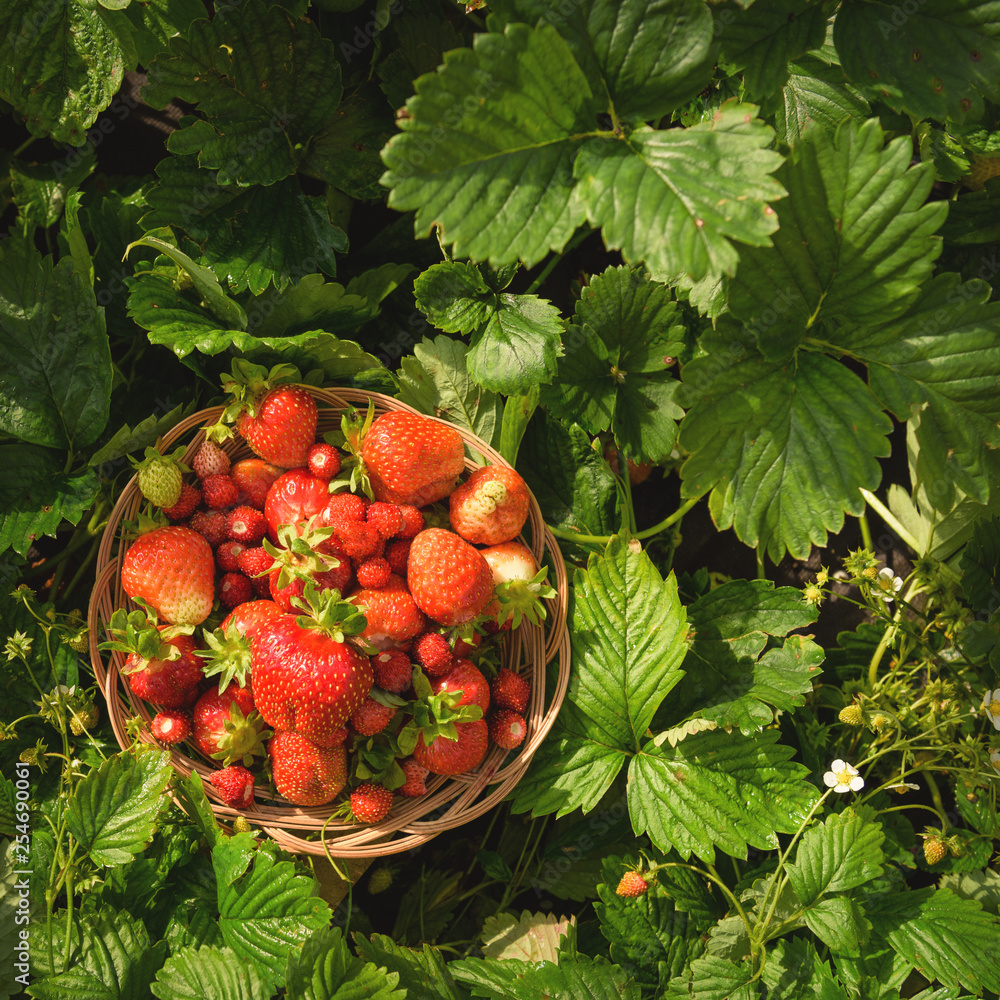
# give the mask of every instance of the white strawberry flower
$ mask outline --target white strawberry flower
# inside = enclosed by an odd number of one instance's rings
[[[831,762],[831,769],[824,774],[823,779],[826,786],[839,793],[850,791],[859,791],[864,785],[864,780],[860,775],[857,769],[839,758]]]
[[[1000,688],[992,691],[987,691],[983,699],[982,706],[990,720],[996,729],[1000,730]]]
[[[1000,749],[995,749],[990,751],[990,761],[992,766],[998,771],[1000,771]]]
[[[883,567],[879,572],[874,584],[875,589],[879,596],[887,603],[891,603],[896,595],[902,587],[903,581],[900,577],[896,576],[891,569],[887,567]]]

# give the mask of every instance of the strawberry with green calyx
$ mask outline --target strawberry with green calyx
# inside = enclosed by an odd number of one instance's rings
[[[264,741],[272,735],[264,726],[263,720],[255,709],[251,690],[232,682],[221,692],[213,688],[201,695],[194,708],[192,715],[193,726],[192,735],[195,744],[205,755],[226,765],[238,761],[245,766],[251,766],[255,759],[265,757]]]
[[[230,625],[234,626],[238,633],[245,636],[249,639],[267,623],[282,615],[283,611],[274,601],[264,599],[247,602],[232,610],[221,623],[219,627],[225,632]]]
[[[268,577],[272,598],[287,612],[295,613],[298,609],[294,604],[295,598],[301,598],[306,584],[312,582],[318,590],[335,590],[341,592],[347,589],[353,573],[350,560],[322,553],[320,549],[333,532],[332,528],[315,527],[312,519],[303,526],[284,524],[278,530],[278,548],[265,538],[261,548],[274,560],[268,571]]]
[[[482,672],[469,660],[461,659],[455,661],[445,673],[430,679],[430,686],[434,695],[451,694],[458,696],[457,700],[452,703],[451,707],[458,708],[468,705],[478,705],[484,714],[489,710],[491,698],[489,684]]]
[[[515,539],[521,532],[529,514],[530,496],[526,483],[514,469],[502,466],[487,466],[474,471],[469,478],[452,492],[449,498],[449,513],[452,529],[468,541],[478,545],[493,545]]]
[[[147,447],[142,460],[130,459],[136,471],[137,484],[144,498],[158,508],[172,508],[177,504],[181,496],[184,474],[192,471],[183,461],[185,449],[182,445],[169,455],[163,455],[155,447]]]
[[[198,625],[211,613],[215,597],[215,561],[212,548],[202,534],[182,525],[167,525],[143,532],[130,544],[122,561],[121,580],[123,590],[132,600],[142,599],[156,609],[159,617],[170,624]]]
[[[272,779],[277,790],[291,803],[303,806],[316,806],[331,802],[347,784],[346,749],[341,745],[330,747],[320,747],[299,732],[280,731],[268,742],[267,749],[271,762]]]
[[[631,870],[624,873],[615,890],[616,894],[625,898],[634,898],[645,894],[649,888],[649,883],[639,871]]]
[[[306,468],[296,468],[282,474],[272,485],[266,496],[264,508],[268,536],[273,541],[277,541],[279,528],[283,525],[299,525],[320,514],[330,499],[326,482],[314,476]]]
[[[484,719],[455,723],[455,739],[450,739],[442,734],[428,741],[421,732],[413,752],[414,758],[431,773],[443,775],[458,775],[474,769],[481,764],[489,747],[488,726]]]
[[[494,585],[493,570],[480,552],[454,532],[439,528],[426,528],[413,539],[408,557],[407,584],[418,607],[429,617],[443,625],[451,626],[472,620],[484,609],[493,597]]]
[[[99,645],[99,649],[128,653],[122,672],[128,677],[131,689],[140,698],[166,708],[182,708],[194,703],[202,677],[200,661],[196,655],[197,644],[193,637],[194,626],[169,626],[157,624],[155,614],[142,610],[128,612],[118,608],[107,625],[109,639]]]
[[[482,556],[491,567],[494,585],[494,599],[485,609],[484,614],[496,622],[499,627],[518,627],[525,618],[533,625],[539,625],[547,616],[542,600],[556,597],[556,591],[546,583],[547,569],[539,567],[531,551],[519,542],[506,542],[481,550]]]
[[[329,489],[332,494],[344,489],[355,495],[363,494],[370,500],[375,498],[366,466],[362,454],[362,444],[375,418],[374,403],[370,400],[364,417],[354,406],[342,413],[339,431],[332,431],[324,435],[325,443],[332,445],[336,445],[344,452],[336,478],[330,478]]]
[[[203,636],[206,647],[197,653],[205,661],[202,668],[205,678],[218,678],[218,691],[221,695],[233,681],[240,687],[245,687],[249,682],[251,665],[250,654],[250,641],[237,625],[227,617],[226,624],[211,632],[206,630]],[[278,605],[273,605],[279,613]]]
[[[234,398],[225,409],[219,422],[208,430],[209,439],[219,444],[233,435],[230,425],[234,424],[252,450],[264,461],[288,469],[306,466],[310,447],[315,443],[318,411],[315,401],[310,393],[300,385],[292,384],[302,381],[298,370],[288,365],[277,365],[269,371],[244,359],[237,359],[233,362],[231,375],[222,378],[223,389]]]
[[[410,505],[420,508],[445,498],[453,491],[464,468],[464,444],[461,437],[453,427],[440,420],[401,410],[394,410],[382,414],[360,432],[360,458],[367,473],[374,499],[400,505]],[[357,447],[355,441],[348,439],[349,448]]]
[[[238,809],[248,809],[254,802],[254,775],[243,766],[234,764],[212,773],[209,777],[209,781],[216,789],[225,804]]]
[[[318,591],[314,584],[306,583],[302,598],[294,599],[306,613],[296,616],[287,614],[266,625],[251,638],[252,687],[257,707],[268,724],[276,730],[295,731],[322,746],[330,746],[336,730],[344,725],[352,713],[370,692],[373,682],[372,668],[368,657],[347,639],[362,633],[367,623],[364,615],[356,605],[342,599],[337,591]]]

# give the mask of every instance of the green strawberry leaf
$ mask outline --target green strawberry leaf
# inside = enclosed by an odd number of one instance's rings
[[[434,325],[444,331],[471,335],[471,344],[467,357],[468,372],[476,382],[488,390],[507,393],[525,392],[537,383],[550,381],[556,369],[556,358],[562,354],[562,322],[557,309],[548,302],[533,295],[516,295],[491,289],[475,264],[446,262],[431,266],[415,280],[414,289],[417,305]]]
[[[401,5],[402,9],[395,12],[391,25],[397,44],[378,61],[375,71],[381,89],[391,109],[401,109],[413,92],[413,81],[425,74],[434,72],[444,61],[444,53],[465,45],[465,39],[451,22],[424,9],[418,9]],[[357,46],[346,48],[342,43],[339,51],[354,56]]]
[[[313,932],[329,923],[330,907],[313,893],[313,881],[297,874],[291,861],[278,861],[271,851],[263,848],[255,850],[255,842],[250,834],[241,834],[216,844],[212,850],[212,860],[218,883],[219,923],[225,943],[240,958],[249,958],[274,986],[284,986],[289,952],[300,950]]]
[[[949,214],[939,233],[946,241],[960,245],[993,243],[1000,240],[1000,219],[997,214],[1000,203],[1000,182],[988,183],[983,190],[963,193],[949,202]],[[984,258],[989,274],[995,270],[995,263]]]
[[[887,2],[871,3],[860,0],[845,0],[838,10],[834,26],[834,42],[849,80],[870,99],[880,100],[917,120],[927,118],[956,121],[977,120],[983,112],[984,100],[1000,102],[1000,53],[996,45],[996,11],[987,0],[927,0],[911,11]]]
[[[778,217],[768,203],[782,197],[785,189],[770,175],[781,165],[781,156],[770,148],[774,133],[757,118],[754,105],[726,103],[707,122],[684,129],[655,130],[641,127],[625,136],[593,138],[584,143],[574,166],[578,197],[591,224],[601,227],[607,248],[620,249],[628,264],[645,263],[654,278],[670,282],[685,273],[696,281],[710,274],[734,274],[740,254],[731,241],[757,246],[771,246],[770,236],[778,227]]]
[[[639,1000],[641,992],[638,984],[631,980],[624,970],[603,958],[578,955],[571,957],[562,957],[559,963],[543,962],[534,963],[511,959],[501,961],[467,958],[449,963],[449,969],[456,980],[469,985],[474,995],[499,1000],[516,997],[520,1000],[548,1000],[557,996],[563,1000]]]
[[[610,943],[610,958],[643,988],[644,994],[653,994],[664,986],[667,979],[680,975],[688,964],[704,952],[702,937],[687,914],[680,911],[663,887],[653,880],[647,892],[640,897],[627,899],[616,895],[615,887],[625,869],[621,858],[611,855],[604,859],[603,870],[604,878],[597,888],[600,899],[594,903],[602,934]]]
[[[645,832],[657,848],[666,852],[673,846],[683,858],[695,854],[702,860],[713,864],[716,846],[734,857],[746,857],[747,845],[760,849],[778,848],[777,833],[794,833],[816,800],[816,789],[804,780],[806,768],[789,760],[795,751],[777,742],[780,735],[775,729],[744,736],[717,730],[694,735],[670,748],[648,743],[631,760],[629,771],[629,810],[636,833]]]
[[[19,555],[25,555],[34,541],[43,536],[54,537],[60,525],[65,521],[75,525],[92,505],[100,489],[98,477],[92,469],[77,473],[64,473],[65,459],[57,452],[40,446],[16,444],[0,444],[0,462],[6,471],[0,486],[0,553],[11,547]]]
[[[133,37],[139,65],[150,66],[157,54],[167,51],[171,37],[187,35],[192,22],[205,17],[205,6],[198,0],[142,0],[142,2],[125,4],[126,14],[133,26]]]
[[[245,1000],[268,1000],[272,995],[271,984],[258,970],[249,958],[239,956],[229,948],[204,945],[199,947],[186,946],[172,951],[170,956],[157,973],[156,980],[150,987],[152,994],[162,1000],[232,1000],[235,996]]]
[[[341,929],[334,927],[319,927],[301,948],[289,955],[286,977],[287,986],[286,993],[289,1000],[359,1000],[363,997],[373,1000],[404,1000],[408,992],[395,988],[400,980],[399,974],[354,956],[343,937]]]
[[[815,3],[810,0],[778,0],[769,4],[756,4],[746,10],[735,0],[729,0],[713,9],[722,47],[722,56],[729,71],[742,72],[746,94],[755,101],[770,95],[785,85],[789,74],[789,62],[822,45],[826,35],[826,22],[832,3]]]
[[[814,130],[794,146],[790,157],[776,176],[788,190],[790,198],[779,207],[781,227],[769,249],[749,249],[742,254],[739,272],[730,287],[729,302],[732,312],[754,335],[765,358],[783,359],[803,341],[820,347],[845,325],[882,323],[902,313],[928,280],[942,244],[934,234],[948,210],[945,202],[926,203],[934,179],[931,165],[909,166],[912,155],[910,138],[892,141],[883,149],[884,138],[876,118],[859,127],[845,122],[834,141],[823,130]]]
[[[983,911],[978,901],[960,898],[949,890],[928,888],[911,891],[893,891],[867,901],[866,914],[872,923],[874,934],[886,941],[892,949],[905,957],[912,967],[930,980],[952,987],[962,986],[976,994],[984,989],[1000,993],[1000,972],[993,953],[993,946],[1000,931],[1000,922],[995,915]]]
[[[811,691],[825,653],[806,636],[790,636],[779,647],[772,638],[813,623],[816,611],[801,600],[801,592],[793,588],[775,588],[767,581],[732,580],[709,592],[688,607],[689,626],[693,629],[693,640],[683,663],[685,675],[665,709],[664,725],[671,725],[693,713],[724,727],[737,726],[746,734],[773,722],[776,709],[789,714],[804,703],[804,695]]]
[[[566,335],[567,353],[551,386],[542,388],[541,401],[554,412],[572,413],[583,428],[593,435],[612,429],[617,445],[633,460],[662,461],[668,457],[676,441],[676,422],[684,413],[672,400],[679,383],[668,374],[666,361],[682,349],[684,329],[676,320],[676,304],[665,286],[647,279],[639,272],[620,267],[609,268],[584,288],[576,305],[574,320]]]
[[[341,71],[332,40],[324,39],[312,22],[258,0],[222,9],[213,21],[199,20],[190,25],[184,35],[171,39],[169,53],[159,55],[149,67],[149,81],[142,93],[151,107],[163,108],[174,98],[198,105],[202,118],[189,120],[168,136],[167,147],[178,156],[197,155],[199,167],[217,171],[219,186],[273,185],[295,172],[300,151],[335,116],[342,92]]]
[[[874,490],[882,474],[876,458],[889,454],[888,434],[892,425],[865,384],[843,364],[821,354],[803,351],[789,364],[766,360],[738,340],[702,338],[709,353],[685,366],[682,404],[694,399],[683,424],[679,442],[691,454],[682,468],[684,496],[699,496],[711,489],[711,509],[718,528],[733,527],[743,543],[761,548],[777,563],[787,549],[796,558],[806,558],[812,544],[825,545],[827,533],[841,530],[845,511],[858,517],[866,507],[860,489]]]
[[[593,130],[596,115],[603,110],[566,42],[547,24],[533,30],[522,24],[509,24],[503,34],[478,34],[473,49],[452,50],[436,73],[416,80],[416,95],[407,102],[408,116],[399,122],[402,130],[381,152],[387,171],[382,182],[391,189],[388,205],[400,210],[416,209],[415,235],[424,237],[437,225],[443,241],[454,245],[455,255],[502,265],[519,259],[531,267],[551,250],[560,251],[584,217],[573,195],[572,164],[582,135]],[[523,177],[525,182],[511,186],[511,177]]]
[[[864,915],[864,911],[858,900],[841,896],[820,899],[806,908],[803,918],[807,927],[833,952],[844,955],[859,956],[868,939],[871,927]]]
[[[80,0],[54,4],[45,0],[27,0],[23,3],[5,5],[0,11],[0,92],[34,136],[51,137],[54,142],[80,146],[86,141],[86,132],[102,110],[110,105],[121,84],[125,72],[135,68],[137,58],[130,24],[125,14]]]
[[[845,349],[868,364],[871,387],[883,404],[902,421],[915,414],[915,434],[919,450],[916,466],[916,483],[927,487],[927,494],[937,510],[948,510],[957,502],[959,490],[981,503],[986,503],[1000,477],[1000,401],[994,387],[1000,372],[1000,306],[990,302],[990,286],[977,279],[963,284],[955,274],[941,274],[925,285],[920,299],[900,317],[876,329],[848,331],[840,339]]]
[[[484,922],[480,937],[484,958],[496,960],[517,959],[532,962],[548,961],[558,963],[562,953],[573,953],[576,929],[575,918],[558,917],[553,913],[533,913],[524,909],[519,918],[510,912],[488,917]],[[508,881],[513,878],[513,871],[496,855],[505,870],[493,876]],[[484,852],[479,851],[480,859]]]
[[[47,228],[59,220],[65,207],[70,190],[82,184],[96,167],[96,157],[93,145],[88,145],[69,161],[60,160],[41,164],[22,164],[15,160],[10,165],[10,183],[13,200],[18,209],[17,224],[23,236],[32,233],[35,228]]]
[[[109,758],[77,784],[66,814],[66,828],[97,866],[124,864],[143,850],[152,837],[157,819],[169,801],[163,793],[173,773],[167,752],[147,751],[135,757],[125,751]]]
[[[94,442],[105,428],[109,415],[112,369],[103,311],[97,306],[91,281],[78,271],[71,257],[65,256],[55,265],[51,257],[43,257],[25,240],[11,236],[0,246],[0,366],[5,374],[0,386],[0,431],[28,443],[49,447],[79,449]]]
[[[768,954],[768,960],[761,977],[768,988],[768,1000],[802,1000],[804,987],[811,990],[808,996],[821,1000],[850,1000],[850,995],[844,986],[839,983],[826,962],[822,960],[813,942],[800,937],[783,937],[774,943]],[[877,1000],[872,996],[862,994],[868,1000]]]
[[[789,78],[779,92],[762,101],[761,109],[764,116],[773,122],[778,142],[786,146],[793,146],[808,131],[821,130],[833,136],[844,121],[850,120],[859,124],[866,120],[870,111],[868,103],[856,89],[848,83],[841,67],[836,64],[830,65],[813,56],[806,56],[789,65]]]
[[[331,223],[325,199],[304,194],[298,180],[292,176],[267,187],[257,185],[247,188],[220,184],[214,171],[199,167],[195,156],[173,156],[157,164],[158,183],[146,196],[151,210],[141,222],[147,228],[167,226],[182,228],[202,250],[203,260],[235,293],[248,289],[256,296],[272,284],[281,291],[302,276],[318,271],[336,276],[336,253],[347,252],[347,239],[343,230]],[[219,316],[224,322],[235,326],[229,318]]]
[[[693,960],[689,973],[670,981],[667,992],[663,994],[663,1000],[689,1000],[692,996],[701,1000],[753,1000],[761,996],[756,978],[749,963],[738,965],[717,956],[708,956]]]
[[[608,536],[618,530],[619,522],[616,512],[617,493],[615,478],[603,456],[595,450],[588,435],[576,424],[562,424],[544,410],[538,410],[529,423],[518,453],[518,469],[524,477],[537,501],[545,522],[558,530],[593,536]]]
[[[90,1000],[146,1000],[156,972],[163,965],[166,948],[164,940],[153,945],[144,923],[125,911],[114,911],[106,907],[98,911],[81,915],[76,922],[75,931],[82,946],[70,967],[56,976],[33,979],[29,994],[39,1000],[63,1000],[67,998],[86,997]]]
[[[495,393],[483,389],[474,382],[467,368],[468,347],[460,341],[442,335],[431,339],[426,337],[413,346],[413,353],[403,358],[399,376],[399,399],[423,413],[442,417],[470,431],[489,444],[496,446],[501,419],[501,399]]]
[[[550,0],[495,0],[489,7],[507,20],[535,23],[544,18],[563,36],[588,80],[597,82],[602,91],[601,97],[621,120],[637,122],[659,119],[698,93],[711,79],[715,56],[712,19],[706,7],[695,0],[624,0],[613,5],[593,0],[583,0],[560,10],[555,18]]]
[[[457,985],[441,952],[425,943],[420,950],[404,947],[386,935],[374,934],[368,939],[357,933],[353,939],[359,956],[367,962],[382,968],[399,977],[399,986],[411,996],[423,1000],[465,1000],[469,995],[468,991]]]

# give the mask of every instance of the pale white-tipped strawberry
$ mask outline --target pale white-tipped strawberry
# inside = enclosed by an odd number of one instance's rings
[[[556,591],[546,583],[547,569],[540,569],[531,551],[520,542],[509,541],[480,550],[482,555],[492,569],[495,589],[493,601],[484,609],[483,616],[495,621],[500,628],[519,627],[524,618],[536,626],[547,616],[542,600],[556,596]]]
[[[204,440],[191,463],[192,468],[199,479],[203,480],[211,475],[228,475],[231,467],[231,460],[224,450],[210,440]]]
[[[143,460],[131,459],[136,471],[137,484],[144,498],[158,508],[173,508],[180,499],[183,482],[183,474],[192,470],[181,461],[185,450],[182,446],[169,455],[163,455],[154,447],[146,447]]]
[[[488,466],[474,471],[467,480],[453,491],[449,498],[451,528],[468,541],[475,544],[492,545],[512,540],[519,535],[527,519],[530,501],[528,489],[522,477],[513,469],[502,466]]]

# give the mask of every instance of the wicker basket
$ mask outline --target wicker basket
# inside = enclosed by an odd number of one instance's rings
[[[207,777],[218,765],[175,748],[170,751],[174,768],[183,775],[200,772],[218,820],[231,820],[240,813],[289,851],[346,858],[369,858],[406,851],[486,813],[513,789],[551,726],[568,688],[570,653],[566,624],[567,578],[562,556],[532,497],[528,522],[531,548],[540,563],[545,556],[553,569],[558,597],[546,602],[548,615],[542,626],[523,625],[504,639],[502,663],[529,678],[533,693],[526,713],[527,737],[517,751],[505,751],[493,745],[478,770],[454,777],[430,776],[427,795],[414,799],[397,799],[387,818],[377,824],[365,825],[331,821],[332,804],[309,808],[297,807],[276,794],[269,799],[265,790],[257,791],[258,804],[243,813],[222,803]],[[120,571],[125,548],[118,538],[120,522],[135,518],[143,501],[134,476],[128,483],[111,514],[99,549],[97,580],[89,608],[90,654],[117,740],[122,747],[129,745],[125,724],[132,715],[151,720],[150,706],[134,695],[121,671],[126,655],[112,651],[105,660],[96,647],[104,635],[104,628],[115,609],[133,607],[121,588]],[[352,405],[364,410],[371,399],[377,414],[391,410],[417,411],[388,396],[351,389],[309,389],[319,405],[318,434],[339,427],[341,414]],[[220,419],[222,406],[197,412],[177,425],[156,444],[164,452],[193,432],[185,456],[190,461],[205,437],[204,428]],[[507,465],[502,457],[477,437],[450,424],[473,450],[490,464]],[[233,461],[253,454],[238,437],[225,446]],[[147,730],[139,738],[159,747]],[[468,470],[478,464],[466,458]]]

